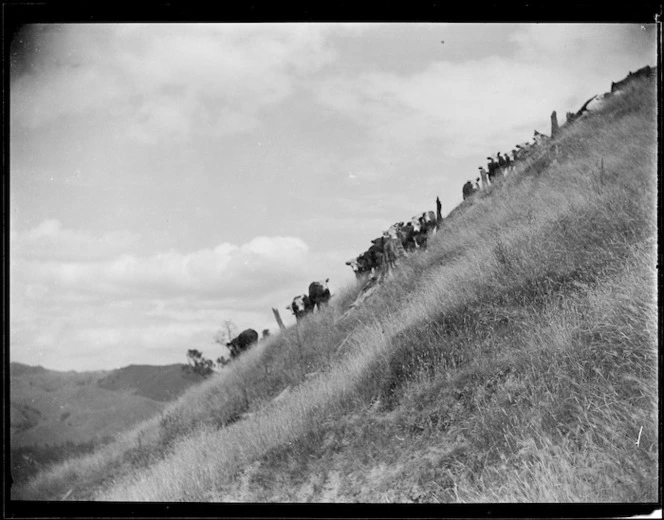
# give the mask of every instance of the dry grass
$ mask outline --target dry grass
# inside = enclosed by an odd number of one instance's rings
[[[564,132],[559,142],[564,152],[555,162],[545,153],[483,193],[461,204],[447,219],[426,253],[409,257],[388,281],[346,320],[338,320],[360,289],[356,283],[337,293],[329,308],[250,350],[225,373],[188,392],[158,420],[143,426],[143,458],[136,456],[136,434],[93,455],[59,466],[16,493],[22,498],[49,499],[76,485],[82,498],[129,501],[581,502],[655,502],[658,488],[655,250],[656,135],[653,92],[645,87]],[[289,388],[277,403],[272,400]]]

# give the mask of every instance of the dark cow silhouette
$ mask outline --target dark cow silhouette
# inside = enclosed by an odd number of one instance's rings
[[[390,236],[389,232],[380,237],[373,240],[370,250],[373,248],[381,262],[376,267],[385,269],[387,271],[392,268],[396,268],[396,262],[398,254],[397,237],[398,230],[395,227],[394,232],[394,236]]]
[[[377,244],[373,243],[366,252],[368,261],[368,266],[371,271],[378,269],[382,265],[384,253],[383,254],[382,244]]]
[[[242,332],[235,338],[225,345],[230,349],[230,354],[231,358],[235,358],[248,349],[250,346],[258,341],[258,333],[252,329],[247,329]]]
[[[357,257],[346,262],[346,265],[349,265],[353,270],[355,274],[357,279],[361,279],[371,272],[372,268],[372,264],[370,255],[368,250],[357,256]]]
[[[499,163],[492,157],[486,157],[489,162],[487,166],[489,182],[493,184],[494,180],[499,168]]]
[[[305,294],[294,297],[294,298],[291,304],[285,308],[292,311],[298,321],[305,316],[305,315],[313,310],[313,304],[312,304],[309,296]]]
[[[331,297],[331,294],[327,285],[329,278],[324,281],[316,281],[311,283],[309,287],[309,298],[312,309],[316,308],[319,310],[321,309],[321,305],[326,305]]]
[[[424,237],[423,241],[420,237],[419,242],[416,237],[416,241],[422,248],[422,244],[426,248],[427,239],[434,235],[437,229],[436,220],[436,215],[433,211],[429,211],[423,213],[421,217],[419,217],[420,231],[417,235]],[[477,180],[479,181],[479,177]]]
[[[397,231],[397,235],[402,244],[405,251],[410,252],[414,251],[416,248],[416,242],[415,237],[417,233],[415,226],[410,222],[405,224]]]
[[[386,271],[396,268],[396,263],[398,254],[397,251],[397,243],[398,239],[393,237],[387,236],[383,242],[384,260],[384,264]]]
[[[463,186],[462,191],[463,199],[465,200],[469,197],[474,194],[474,189],[473,185],[471,181],[467,181]]]
[[[497,153],[497,158],[499,166],[501,169],[505,167],[507,163],[506,162],[506,158],[501,155],[501,151]]]

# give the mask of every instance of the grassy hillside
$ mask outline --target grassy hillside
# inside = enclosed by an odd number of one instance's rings
[[[11,493],[14,498],[131,501],[436,502],[619,502],[656,501],[658,490],[656,246],[656,109],[654,85],[642,83],[598,112],[562,129],[557,157],[548,147],[499,183],[463,202],[446,218],[426,253],[409,256],[389,279],[346,318],[340,319],[361,288],[353,284],[334,296],[328,309],[253,348],[224,372],[190,390],[167,408],[160,419],[145,423],[94,454],[61,464]]]

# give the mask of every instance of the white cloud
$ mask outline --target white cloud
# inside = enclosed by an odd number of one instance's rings
[[[147,256],[138,256],[125,252],[109,259],[113,253],[123,252],[136,243],[137,237],[127,232],[114,232],[97,239],[87,234],[66,229],[56,220],[46,220],[35,228],[24,233],[13,233],[11,244],[12,250],[12,270],[17,280],[26,280],[25,296],[42,295],[51,287],[78,293],[153,298],[162,296],[193,295],[256,294],[264,290],[264,284],[271,286],[288,284],[309,270],[309,247],[301,239],[293,237],[256,237],[242,245],[223,243],[215,247],[187,253],[169,251]]]
[[[213,349],[212,337],[224,319],[231,319],[241,328],[253,327],[257,330],[274,327],[271,306],[285,307],[295,293],[306,290],[308,283],[328,272],[331,264],[340,262],[336,256],[311,251],[304,241],[296,237],[256,237],[242,244],[223,243],[218,246],[191,252],[170,251],[146,256],[125,253],[109,258],[111,252],[125,250],[128,242],[93,237],[64,227],[58,220],[47,220],[30,230],[12,233],[11,247],[21,245],[20,253],[13,254],[10,266],[11,289],[10,302],[10,341],[13,360],[55,367],[81,368],[121,366],[120,360],[158,364],[183,361],[186,348]],[[48,257],[54,242],[59,244],[54,256]],[[107,236],[123,237],[125,233],[117,232]]]
[[[196,134],[223,135],[247,131],[257,124],[260,111],[265,107],[281,101],[293,92],[297,78],[314,72],[334,59],[335,55],[326,43],[325,35],[332,26],[313,24],[96,24],[52,25],[42,32],[38,43],[40,56],[32,72],[11,79],[12,120],[28,127],[36,127],[53,121],[62,116],[95,113],[119,118],[125,123],[129,136],[147,142],[169,139],[184,140]]]
[[[64,229],[61,222],[56,219],[47,219],[34,228],[24,233],[18,233],[13,230],[10,234],[10,248],[12,259],[18,261],[22,259],[58,261],[74,260],[85,261],[106,259],[132,250],[137,246],[141,238],[139,234],[126,231],[116,231],[97,237],[85,232]]]

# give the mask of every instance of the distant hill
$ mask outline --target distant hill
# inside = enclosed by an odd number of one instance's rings
[[[113,436],[161,411],[167,402],[175,399],[189,387],[202,380],[200,376],[182,371],[183,364],[163,366],[134,365],[110,371],[78,372],[71,371],[63,372],[16,363],[10,363],[10,439],[12,447],[49,444],[54,445],[68,442],[81,443]]]
[[[164,402],[174,400],[193,384],[202,380],[200,376],[182,370],[183,364],[175,364],[166,366],[132,365],[114,371],[99,381],[98,386],[104,389],[115,391],[127,392],[157,401]]]

